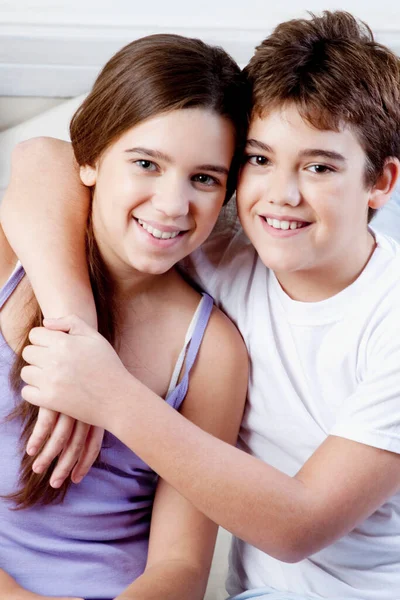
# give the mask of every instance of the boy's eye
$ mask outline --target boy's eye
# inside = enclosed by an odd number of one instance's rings
[[[151,161],[144,159],[140,159],[133,162],[137,165],[141,168],[141,169],[149,171],[153,171],[157,170],[157,167],[155,163]]]
[[[260,155],[247,155],[245,158],[245,162],[252,164],[252,165],[263,166],[267,165],[269,161],[267,157]]]
[[[335,171],[334,170],[326,165],[320,164],[315,164],[317,165],[312,165],[307,169],[317,174],[323,174],[331,172]]]
[[[219,181],[215,178],[209,175],[200,173],[192,177],[192,181],[194,181],[207,186],[218,185]]]

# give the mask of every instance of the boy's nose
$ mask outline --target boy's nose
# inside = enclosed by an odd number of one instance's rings
[[[302,201],[297,179],[295,176],[287,174],[277,174],[270,182],[268,197],[268,201],[273,204],[297,206]]]

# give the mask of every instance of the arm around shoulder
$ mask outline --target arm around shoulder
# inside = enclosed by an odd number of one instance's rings
[[[13,151],[10,183],[2,202],[1,213],[2,226],[9,242],[20,259],[27,273],[44,314],[49,317],[57,317],[74,312],[95,325],[95,310],[89,283],[85,252],[85,233],[91,193],[80,181],[78,169],[70,143],[51,138],[36,138],[18,144]]]

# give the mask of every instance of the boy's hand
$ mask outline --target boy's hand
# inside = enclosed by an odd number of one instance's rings
[[[27,448],[27,453],[33,456],[42,448],[33,464],[33,472],[40,473],[46,470],[55,457],[59,457],[57,464],[52,474],[50,485],[56,488],[60,486],[71,473],[71,480],[75,483],[79,483],[87,473],[96,459],[100,451],[104,430],[94,427],[48,409],[40,408],[38,418],[31,436],[28,441]]]
[[[24,382],[29,384],[22,389],[22,398],[35,405],[56,410],[85,422],[102,427],[110,424],[110,418],[116,414],[115,408],[119,399],[123,398],[126,387],[126,381],[130,376],[112,347],[99,333],[76,316],[52,320],[44,320],[45,327],[31,329],[30,336],[31,346],[24,347],[23,356],[28,365],[22,369],[21,376]]]

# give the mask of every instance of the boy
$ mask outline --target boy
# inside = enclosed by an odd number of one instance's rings
[[[251,360],[248,401],[236,450],[211,437],[169,410],[159,398],[125,372],[108,343],[76,317],[48,323],[48,328],[69,331],[71,335],[45,329],[33,330],[29,361],[32,365],[23,371],[25,400],[57,410],[111,430],[202,511],[234,534],[228,590],[233,594],[271,599],[320,598],[371,600],[398,600],[400,593],[400,316],[400,248],[394,241],[367,228],[372,213],[386,203],[398,178],[400,151],[400,61],[392,52],[374,42],[370,30],[345,12],[327,13],[322,16],[283,23],[260,45],[246,70],[253,88],[253,111],[237,197],[238,213],[248,239],[233,229],[215,235],[191,261],[197,278],[238,326],[247,344]],[[42,232],[41,248],[57,240],[59,261],[70,282],[81,281],[62,252],[74,252],[80,265],[79,250],[73,250],[79,216],[68,215],[68,206],[54,221],[71,219],[69,244],[52,231]],[[51,306],[52,295],[39,273],[38,255],[30,257],[21,239],[11,241],[31,272],[40,297]],[[6,233],[13,238],[11,201],[3,216]],[[163,452],[155,454],[150,440],[163,439]],[[45,259],[52,275],[57,257]],[[30,221],[37,228],[39,216],[30,215]]]

